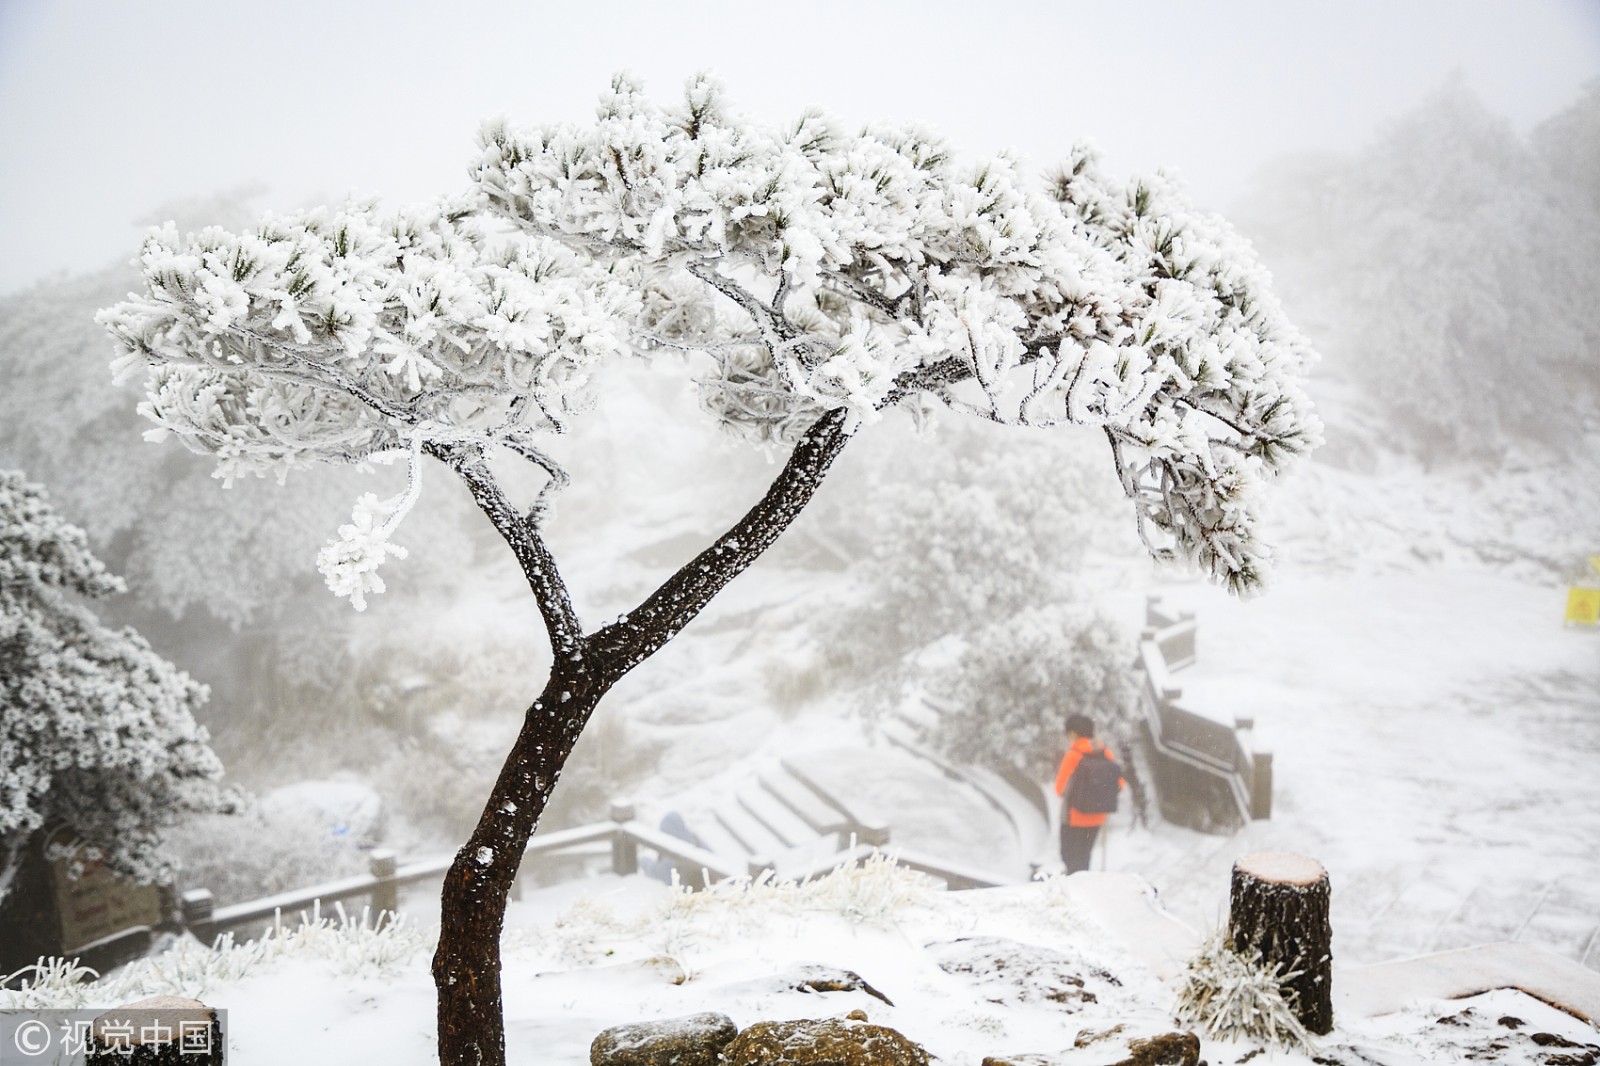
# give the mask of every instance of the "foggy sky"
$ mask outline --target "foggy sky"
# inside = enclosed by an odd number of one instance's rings
[[[1600,5],[1593,0],[1265,0],[1009,3],[987,12],[975,2],[671,3],[572,4],[371,2],[110,2],[0,0],[0,294],[64,270],[91,270],[134,254],[143,222],[162,205],[251,185],[264,186],[261,207],[284,208],[355,194],[404,201],[461,189],[480,120],[501,113],[518,122],[585,120],[613,71],[639,74],[659,100],[675,96],[690,73],[711,68],[727,83],[735,109],[764,121],[785,122],[813,104],[849,121],[917,121],[941,131],[964,153],[1015,147],[1037,165],[1049,165],[1082,136],[1098,141],[1115,173],[1172,167],[1206,207],[1236,207],[1263,161],[1306,149],[1352,150],[1456,75],[1522,130],[1564,107],[1600,69]]]

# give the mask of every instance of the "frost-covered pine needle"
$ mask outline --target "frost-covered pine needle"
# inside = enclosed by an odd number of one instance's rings
[[[1311,1047],[1311,1036],[1291,1009],[1282,992],[1283,983],[1298,975],[1292,972],[1281,974],[1266,966],[1258,952],[1239,953],[1229,945],[1224,931],[1217,930],[1190,960],[1175,1011],[1178,1021],[1199,1026],[1208,1037],[1226,1039],[1250,1039],[1275,1047],[1305,1050]]]

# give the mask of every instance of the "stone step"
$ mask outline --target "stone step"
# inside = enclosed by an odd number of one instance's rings
[[[741,806],[732,801],[715,808],[714,817],[740,845],[745,856],[766,861],[774,861],[779,854],[787,849],[787,845]]]
[[[1600,970],[1600,889],[1570,878],[1544,882],[1488,880],[1476,884],[1465,894],[1442,883],[1424,881],[1409,884],[1367,921],[1351,923],[1346,934],[1361,945],[1361,954],[1388,957],[1475,948],[1483,944],[1517,942],[1540,946],[1594,970]]]
[[[905,702],[891,712],[890,719],[900,726],[910,731],[919,741],[926,742],[938,729],[943,712],[924,701],[919,700],[914,702]]]
[[[818,834],[836,833],[847,829],[849,820],[840,808],[824,800],[814,791],[785,771],[775,770],[763,772],[759,777],[760,786],[774,797]]]
[[[759,822],[787,848],[797,847],[817,839],[821,834],[764,788],[753,785],[740,790],[736,796],[737,801],[744,810]]]
[[[1504,885],[1480,883],[1468,895],[1453,913],[1441,921],[1427,950],[1442,951],[1470,947],[1485,943],[1515,940],[1530,916],[1530,909],[1536,898],[1536,890],[1528,884]]]
[[[1032,862],[1054,858],[1058,849],[1058,841],[1051,836],[1049,818],[1031,798],[1025,795],[999,774],[978,765],[962,768],[967,780],[995,806],[1002,811],[1016,832],[1019,852],[1024,860]]]
[[[706,849],[718,855],[731,860],[736,864],[746,862],[749,854],[740,841],[733,836],[715,817],[704,817],[692,823],[691,827]]]
[[[1531,917],[1516,939],[1520,942],[1539,944],[1576,961],[1582,962],[1595,928],[1595,913],[1551,906],[1545,904]]]
[[[1434,950],[1437,940],[1469,898],[1458,890],[1436,883],[1423,881],[1407,885],[1390,906],[1369,925],[1367,939],[1379,958],[1390,958],[1421,954]]]
[[[789,774],[818,798],[841,812],[846,822],[844,834],[855,834],[859,843],[880,846],[888,842],[888,822],[867,803],[835,795],[810,772],[804,760],[787,758],[779,761]]]

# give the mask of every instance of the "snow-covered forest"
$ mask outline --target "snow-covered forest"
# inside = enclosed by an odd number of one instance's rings
[[[808,753],[876,807],[896,845],[1004,876],[1020,887],[944,895],[879,865],[829,881],[698,899],[637,879],[566,880],[571,868],[526,870],[506,932],[507,1041],[579,1063],[601,1027],[708,1009],[755,1018],[837,1016],[856,1006],[955,1063],[1030,1051],[1086,1062],[1118,1041],[1169,1030],[1174,972],[1221,919],[1232,860],[1261,849],[1315,855],[1332,878],[1335,964],[1350,967],[1499,940],[1538,944],[1600,975],[1600,632],[1561,621],[1568,586],[1600,584],[1600,329],[1594,321],[1600,239],[1600,80],[1571,91],[1534,121],[1510,119],[1459,74],[1341,146],[1272,155],[1219,207],[1263,260],[1286,315],[1320,356],[1306,383],[1324,438],[1259,503],[1271,573],[1260,596],[1234,597],[1183,565],[1151,561],[1099,432],[1030,432],[938,411],[891,411],[864,429],[784,536],[644,668],[618,681],[580,737],[538,826],[541,834],[604,820],[624,800],[652,825],[671,814],[702,835],[759,773]],[[0,471],[19,471],[128,590],[94,599],[99,620],[128,627],[210,693],[183,697],[235,790],[161,830],[162,857],[225,905],[366,870],[375,844],[412,858],[452,853],[466,839],[551,660],[546,627],[515,558],[440,463],[395,538],[412,549],[356,591],[363,612],[331,593],[315,562],[364,494],[392,502],[407,493],[407,462],[217,480],[209,458],[145,441],[138,383],[112,384],[112,347],[95,315],[145,284],[124,257],[0,294]],[[936,758],[1048,784],[1061,753],[1063,716],[1086,709],[1129,757],[1140,742],[1138,643],[1149,596],[1196,615],[1198,660],[1181,675],[1188,702],[1222,721],[1252,718],[1256,742],[1276,755],[1272,818],[1216,833],[1171,824],[1141,795],[1113,816],[1095,865],[1149,883],[1166,912],[1129,941],[1107,896],[1060,875],[1022,888],[1054,839],[1026,848],[995,829],[993,809],[896,743],[909,732]],[[571,479],[541,528],[585,619],[617,618],[731,526],[773,480],[794,438],[775,431],[755,449],[707,420],[692,361],[662,346],[595,371],[602,401],[548,443],[549,461]],[[372,937],[318,927],[251,956],[164,962],[123,978],[125,995],[202,990],[233,1012],[241,1061],[272,1061],[290,1050],[245,1028],[272,1010],[295,1010],[399,1061],[430,1061],[431,1036],[377,1029],[398,1016],[431,1017],[427,962],[438,889],[422,885],[403,896],[408,925]],[[1315,1050],[1279,1051],[1283,1061],[1456,1062],[1492,1047],[1512,1014],[1580,1046],[1600,1044],[1594,1028],[1500,992],[1453,1009],[1422,994],[1397,1014],[1351,1018]],[[860,993],[783,999],[761,953],[775,964],[827,963],[907,990],[899,1009]],[[156,207],[183,234],[212,225],[248,232],[261,212],[298,208],[246,188]],[[1035,986],[1011,981],[975,936],[1033,945]],[[25,712],[15,656],[4,662],[7,723]],[[378,1008],[312,1005],[349,981]],[[1090,974],[1068,1013],[1041,985]],[[1206,1039],[1209,1061],[1242,1061],[1256,1045]],[[1541,1049],[1501,1043],[1496,1061],[1545,1062]],[[685,970],[684,996],[652,969],[661,955]],[[525,505],[545,482],[529,473],[506,481]],[[515,118],[539,121],[535,100],[506,102]],[[35,825],[0,819],[0,838]],[[943,988],[952,973],[983,986]]]

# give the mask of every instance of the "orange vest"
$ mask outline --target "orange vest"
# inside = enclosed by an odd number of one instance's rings
[[[1079,737],[1066,753],[1059,767],[1054,786],[1055,793],[1060,796],[1065,794],[1070,778],[1083,756],[1094,751],[1096,746],[1091,738]],[[1108,817],[1105,813],[1091,814],[1069,809],[1067,824],[1072,827],[1093,827],[1103,825]],[[1114,754],[1109,747],[1102,747],[1107,756],[1115,760]],[[1124,779],[1119,778],[1119,789],[1127,784]]]

